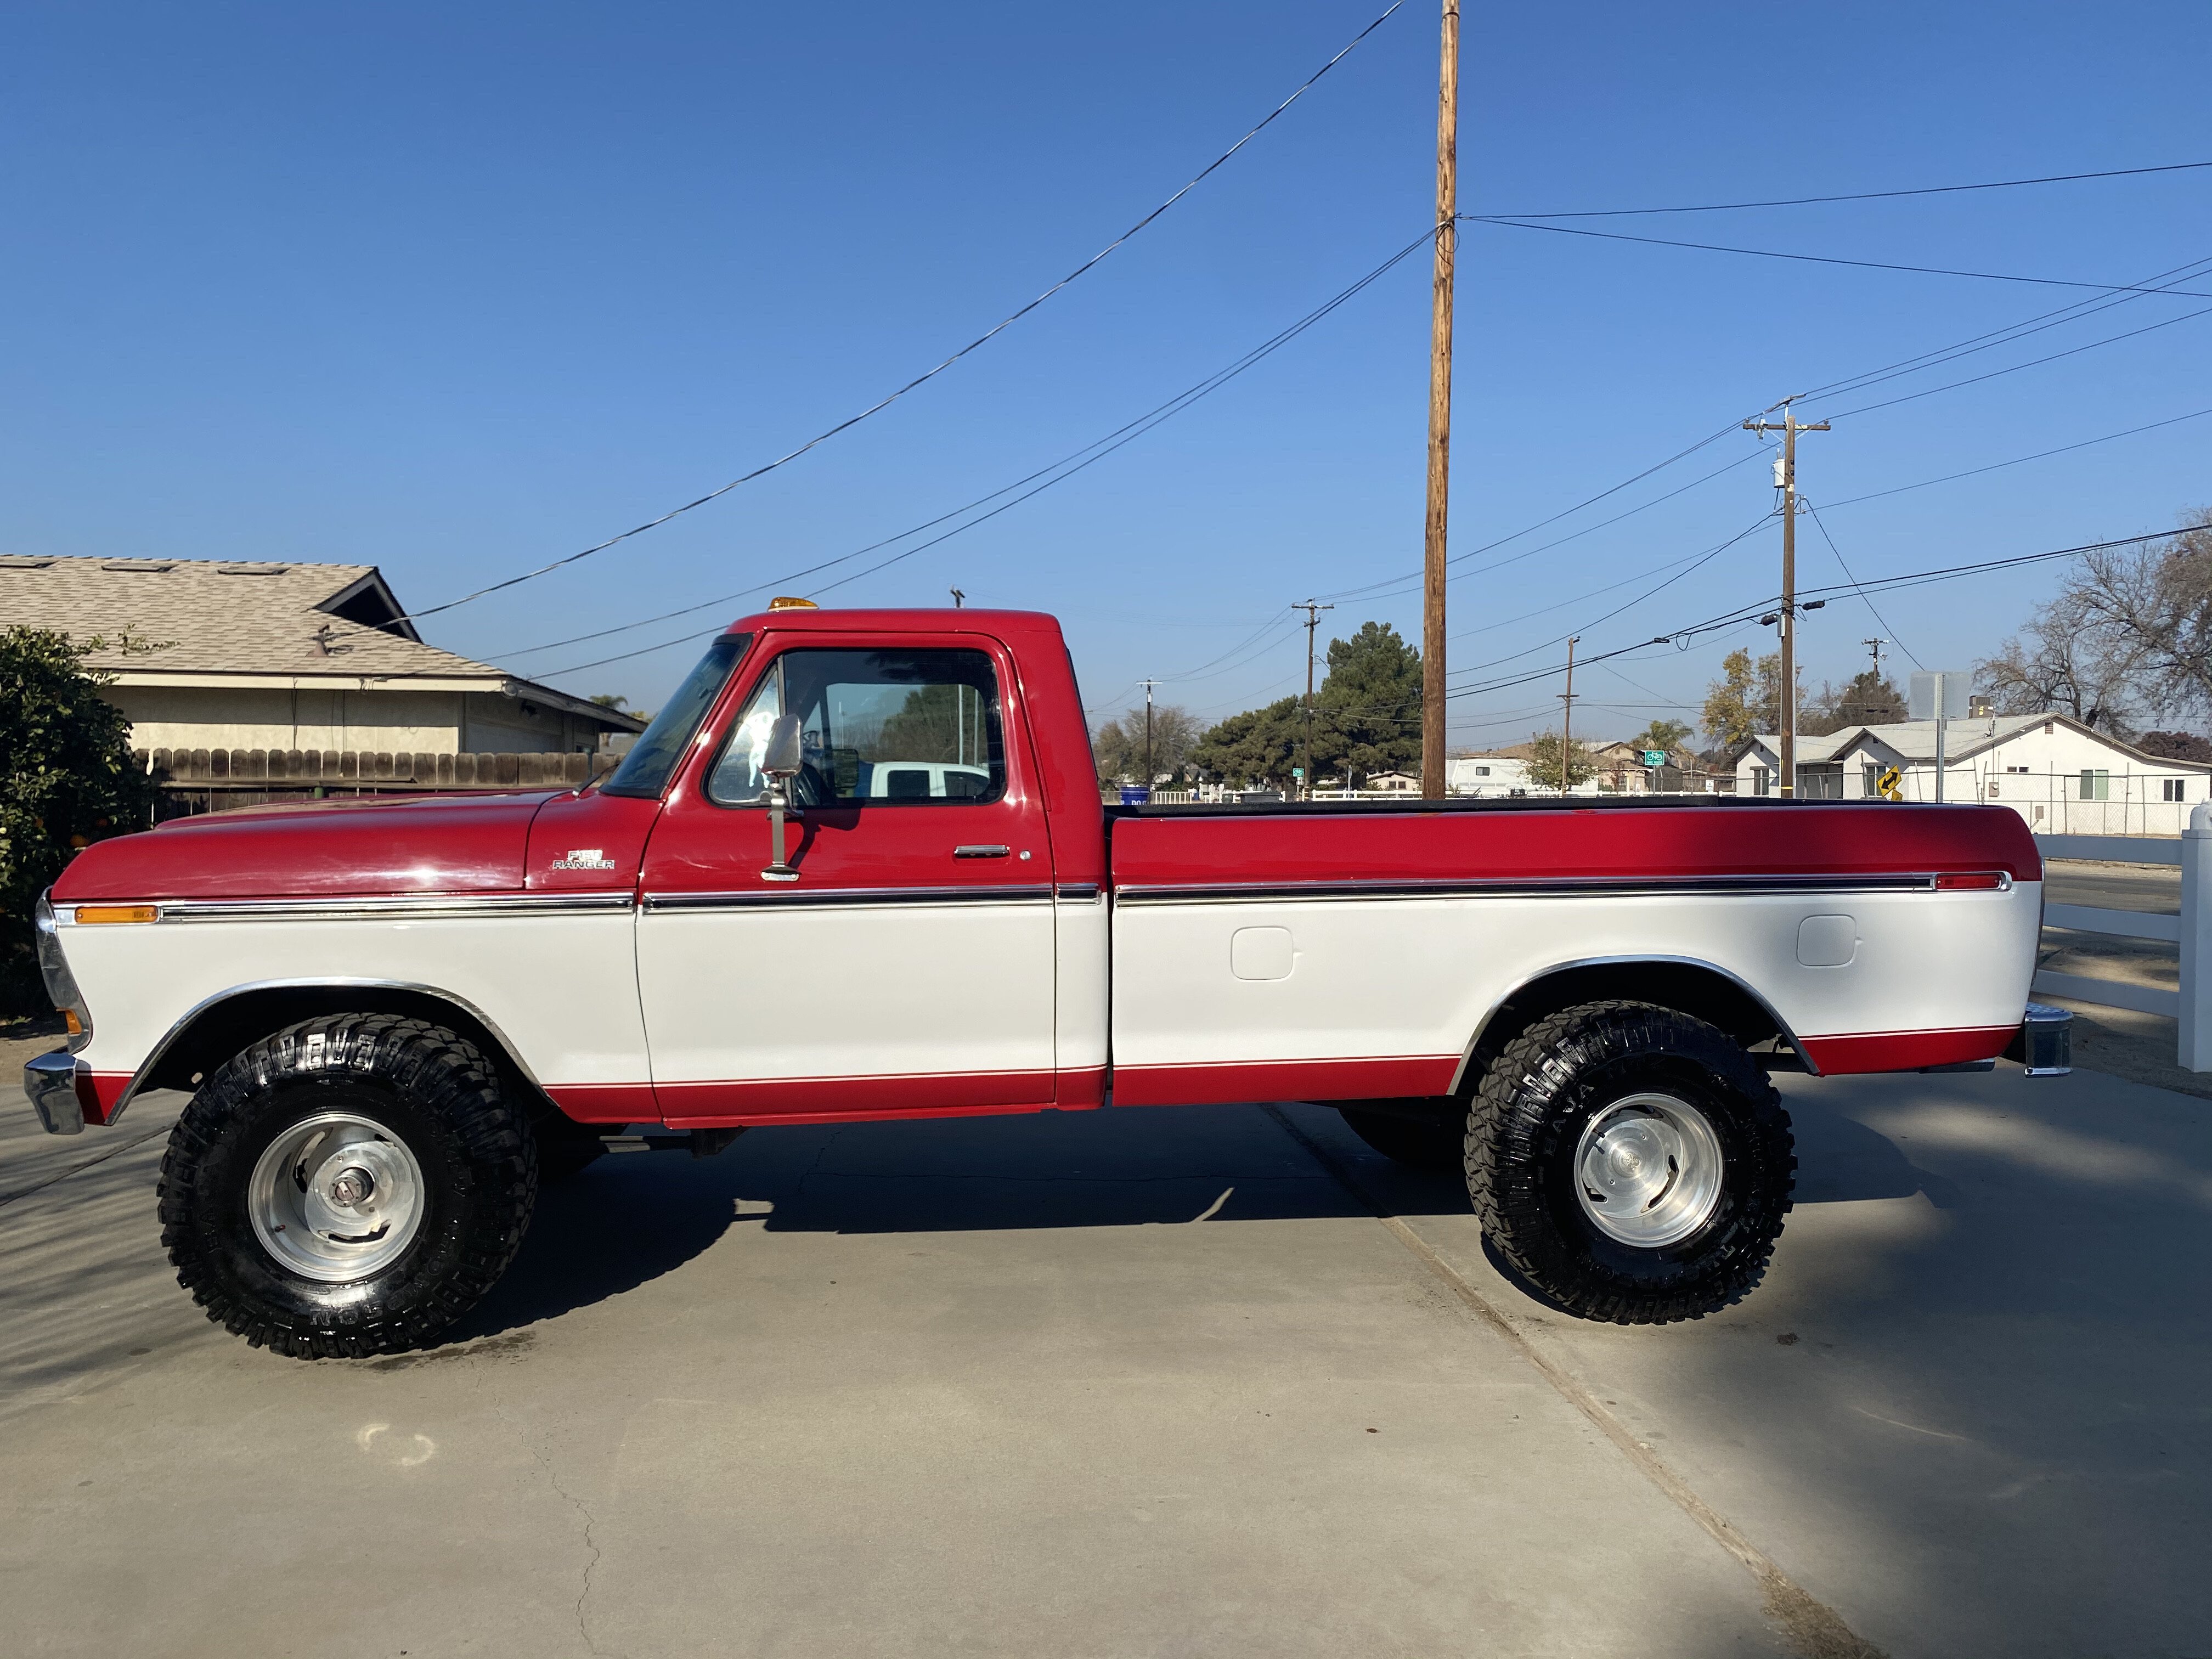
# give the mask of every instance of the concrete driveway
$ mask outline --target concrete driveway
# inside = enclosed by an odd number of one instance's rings
[[[709,1163],[662,1153],[610,1158],[546,1198],[516,1269],[447,1347],[382,1361],[304,1364],[251,1351],[208,1324],[169,1279],[150,1203],[163,1102],[142,1101],[115,1133],[48,1141],[10,1091],[0,1108],[0,1620],[9,1652],[166,1655],[2180,1655],[2212,1653],[2199,1583],[2212,1548],[2211,1303],[2212,1105],[2093,1073],[2041,1083],[2004,1072],[1788,1085],[1801,1135],[1800,1202],[1765,1288],[1724,1316],[1656,1331],[1591,1327],[1553,1315],[1500,1278],[1453,1182],[1413,1176],[1367,1153],[1326,1109],[1243,1106],[757,1132]]]

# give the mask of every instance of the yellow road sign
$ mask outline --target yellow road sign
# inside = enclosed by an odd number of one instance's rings
[[[1881,798],[1893,802],[1901,801],[1902,773],[1897,767],[1887,767],[1880,773],[1876,780],[1876,791]]]

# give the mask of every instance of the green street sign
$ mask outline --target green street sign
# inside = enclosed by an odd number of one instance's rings
[[[1648,768],[1657,768],[1666,763],[1667,757],[1664,751],[1659,750],[1645,750],[1641,752],[1642,762]]]

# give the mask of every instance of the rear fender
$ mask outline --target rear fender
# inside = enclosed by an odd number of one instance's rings
[[[1469,1040],[1453,1081],[1453,1094],[1463,1097],[1477,1085],[1487,1060],[1529,1025],[1552,1013],[1586,1002],[1616,999],[1644,1001],[1674,1009],[1717,1026],[1745,1047],[1771,1039],[1788,1048],[1808,1073],[1819,1073],[1797,1037],[1760,994],[1731,971],[1703,959],[1670,956],[1624,956],[1578,959],[1549,966],[1519,982],[1490,1009]]]

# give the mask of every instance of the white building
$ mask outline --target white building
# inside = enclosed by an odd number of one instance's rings
[[[1449,760],[1446,785],[1449,794],[1456,796],[1492,797],[1526,793],[1529,787],[1529,762],[1525,757],[1492,754],[1455,757]]]
[[[2042,833],[2179,835],[2190,809],[2212,792],[2212,765],[2152,757],[2060,713],[1953,720],[1946,725],[1943,799],[2009,805]],[[1893,767],[1900,774],[1899,793],[1908,802],[1936,799],[1936,721],[1850,726],[1830,735],[1797,738],[1798,794],[1809,799],[1875,799],[1881,774]],[[1776,793],[1779,769],[1779,738],[1762,733],[1743,746],[1735,762],[1735,792],[1747,797]]]
[[[150,750],[386,751],[443,755],[483,752],[540,753],[596,750],[602,736],[641,731],[640,720],[424,643],[375,567],[357,565],[0,556],[0,626],[25,625],[110,641],[88,664],[112,678],[101,694],[131,719],[133,747]],[[125,632],[157,649],[126,653],[115,643]]]

